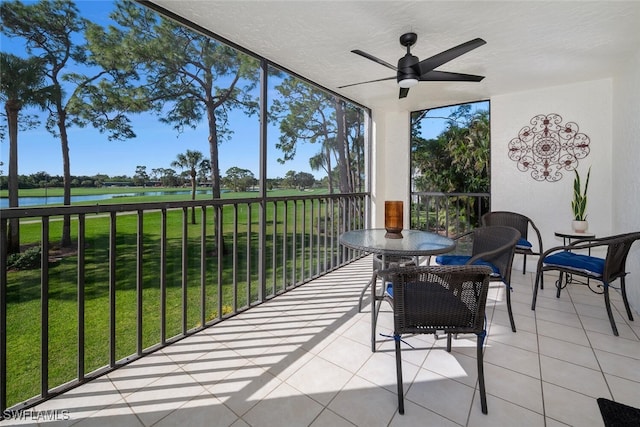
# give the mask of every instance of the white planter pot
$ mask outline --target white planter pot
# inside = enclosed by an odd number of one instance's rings
[[[585,221],[572,220],[572,228],[574,232],[579,233],[585,233],[588,228],[588,223],[585,219]]]

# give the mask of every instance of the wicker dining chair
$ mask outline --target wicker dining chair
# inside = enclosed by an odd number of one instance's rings
[[[632,232],[600,238],[577,240],[568,245],[553,247],[542,253],[538,262],[535,285],[532,302],[531,309],[535,310],[538,288],[538,284],[543,289],[543,274],[547,271],[559,271],[559,277],[556,283],[556,297],[560,298],[561,290],[569,282],[569,277],[578,276],[591,280],[600,281],[606,309],[614,335],[618,336],[618,332],[611,308],[609,289],[616,279],[620,279],[620,291],[629,321],[634,321],[626,293],[625,276],[628,274],[626,270],[626,260],[632,245],[636,240],[640,240],[640,232]],[[601,258],[590,255],[591,251],[596,251],[600,249],[606,249],[606,258]],[[588,251],[589,255],[584,254],[584,249]]]
[[[416,266],[420,263],[419,257],[397,256],[384,256],[380,254],[374,254],[372,265],[374,271],[389,268],[411,266]],[[372,284],[370,280],[363,288],[360,294],[358,306],[358,312],[361,312],[365,293]]]
[[[511,305],[511,281],[512,263],[515,251],[515,246],[520,238],[520,232],[514,228],[505,226],[487,226],[477,228],[452,238],[457,241],[456,254],[441,255],[436,257],[436,263],[440,265],[468,265],[477,264],[490,266],[493,271],[490,281],[502,281],[506,287],[506,299],[511,330],[516,333],[516,328]],[[472,239],[472,243],[467,243],[468,238]]]
[[[508,226],[514,228],[520,232],[521,236],[515,247],[515,253],[523,255],[523,268],[522,273],[525,274],[526,270],[527,255],[539,255],[544,251],[541,234],[534,222],[528,217],[520,213],[505,211],[494,211],[484,214],[481,218],[481,222],[483,226]],[[534,232],[537,239],[536,246],[527,238],[530,230]]]
[[[487,266],[468,266],[424,266],[395,268],[374,272],[374,281],[381,277],[384,283],[388,283],[386,293],[378,298],[388,301],[393,309],[397,386],[399,413],[404,415],[404,400],[402,370],[401,337],[405,334],[435,334],[442,333],[447,335],[446,351],[451,352],[451,334],[473,333],[477,335],[477,367],[482,413],[487,414],[487,406],[483,367],[483,343],[486,335],[485,316],[486,301],[489,285],[489,279],[492,269]]]

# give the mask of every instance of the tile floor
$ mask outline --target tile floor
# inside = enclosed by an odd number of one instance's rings
[[[395,362],[392,342],[380,335],[376,354],[370,351],[370,309],[368,305],[358,314],[356,307],[359,293],[371,274],[372,257],[367,257],[286,294],[31,409],[69,415],[69,419],[46,424],[85,426],[344,426],[565,426],[603,426],[595,398],[604,397],[640,408],[640,320],[627,322],[619,294],[612,295],[620,337],[613,337],[601,297],[589,291],[586,286],[572,285],[556,300],[552,276],[547,279],[547,288],[540,292],[536,311],[530,310],[533,275],[514,270],[512,300],[518,333],[510,331],[504,299],[504,286],[494,282],[487,306],[489,332],[485,349],[485,373],[489,415],[483,415],[480,409],[475,360],[475,337],[458,337],[450,354],[443,349],[444,342],[425,335],[406,338],[416,349],[404,345],[405,415],[398,415],[395,388]],[[388,308],[383,304],[378,331],[387,334],[393,322]],[[17,420],[3,420],[0,426],[20,424]]]

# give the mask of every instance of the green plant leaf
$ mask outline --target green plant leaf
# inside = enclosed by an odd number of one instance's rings
[[[581,188],[581,183],[580,176],[577,170],[574,170],[575,176],[573,184],[573,199],[571,205],[575,221],[576,220],[586,220],[587,192],[590,177],[591,167],[589,168],[585,182],[584,192]]]

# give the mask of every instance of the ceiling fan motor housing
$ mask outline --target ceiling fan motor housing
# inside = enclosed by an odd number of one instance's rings
[[[419,61],[418,57],[417,57],[408,53],[406,55],[399,59],[397,69],[397,81],[398,83],[404,80],[411,79],[419,80],[419,70],[417,70]]]

